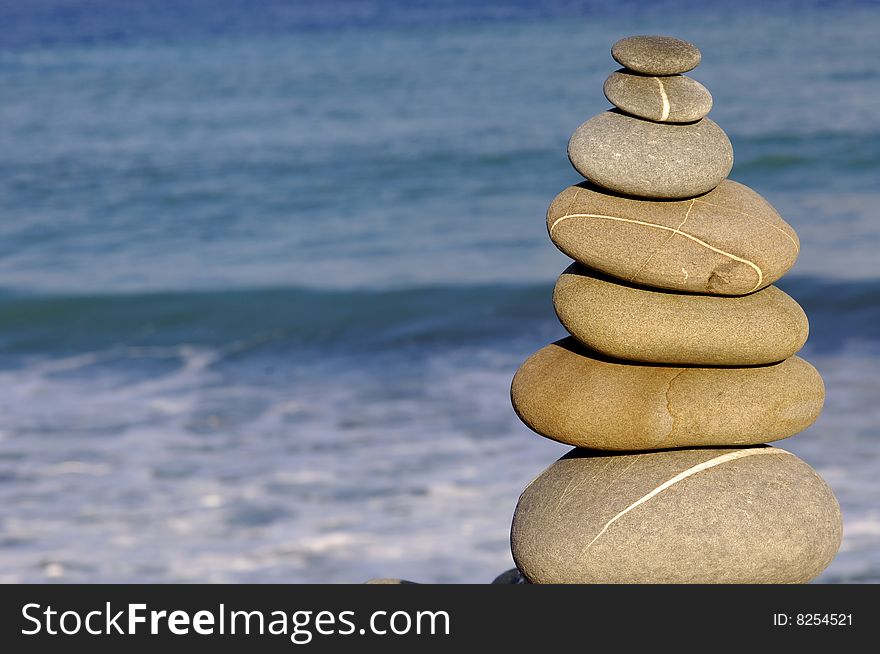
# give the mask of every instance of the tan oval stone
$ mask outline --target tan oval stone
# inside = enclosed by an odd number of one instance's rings
[[[790,357],[801,349],[808,336],[808,320],[802,309],[792,298],[776,287],[770,286],[746,296],[719,296],[676,293],[634,285],[613,279],[575,263],[565,270],[556,283],[553,300],[556,313],[566,330],[591,349],[611,357],[640,362],[703,365],[745,366],[778,362]]]
[[[840,545],[842,528],[839,506],[830,488],[810,466],[784,450],[766,446],[735,449],[693,449],[614,455],[576,449],[550,466],[522,492],[512,521],[511,550],[518,567],[532,583],[806,583],[829,565]]]
[[[643,76],[623,69],[613,73],[606,79],[603,89],[606,98],[619,109],[634,116],[661,122],[690,122],[698,120],[706,116],[712,108],[712,96],[705,86],[692,78],[680,75],[666,76]]]
[[[814,422],[821,411],[825,394],[822,378],[811,364],[796,356],[774,365],[735,368],[721,367],[710,368],[638,364],[604,357],[569,337],[540,349],[522,364],[511,383],[511,398],[514,410],[527,426],[544,437],[574,446],[595,449],[625,451],[678,447],[748,445],[780,440],[801,432]]]
[[[592,117],[576,129],[568,144],[568,156],[575,169],[594,184],[618,193],[649,198],[679,198],[696,196],[708,192],[726,178],[733,164],[733,151],[729,139],[720,127],[707,117],[693,123],[660,123],[642,120],[613,109]]]
[[[667,36],[649,35],[639,35],[622,38],[612,45],[611,55],[617,62],[633,71],[651,75],[669,75],[686,72],[696,67],[701,62],[701,52],[695,45],[687,41]]]
[[[586,182],[565,189],[554,199],[547,213],[547,224],[550,238],[561,251],[582,264],[627,281],[670,290],[726,295],[739,295],[753,292],[774,282],[789,270],[799,254],[799,242],[796,233],[760,195],[742,184],[725,179],[717,188],[702,196],[680,201],[644,201],[608,193]]]

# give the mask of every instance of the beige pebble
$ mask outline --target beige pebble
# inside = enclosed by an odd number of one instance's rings
[[[824,382],[814,367],[797,355],[777,364],[752,367],[693,367],[639,364],[607,358],[584,347],[571,336],[541,349],[524,362],[512,380],[511,399],[516,413],[528,427],[547,438],[578,447],[621,451],[700,446],[750,445],[784,439],[802,431],[815,421],[824,405]]]
[[[635,285],[614,279],[575,263],[565,270],[556,283],[553,300],[556,313],[566,330],[591,349],[611,357],[640,362],[703,365],[745,366],[779,362],[794,355],[805,344],[809,329],[807,317],[796,301],[773,285],[746,296],[722,296],[677,293]]]
[[[611,194],[588,183],[568,187],[554,199],[547,212],[547,226],[551,240],[561,251],[582,264],[626,281],[670,290],[725,295],[742,295],[768,286],[788,271],[799,254],[799,243],[796,233],[764,198],[747,186],[726,179],[711,192],[696,198],[674,201],[647,201]]]

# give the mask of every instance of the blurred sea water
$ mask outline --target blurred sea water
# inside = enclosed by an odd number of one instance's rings
[[[364,2],[32,0],[0,0],[0,471],[0,581],[171,582],[175,581],[356,582],[379,575],[438,582],[486,581],[510,566],[508,526],[520,490],[568,448],[533,435],[513,414],[508,397],[510,378],[528,354],[564,334],[551,308],[551,285],[568,261],[547,239],[543,213],[556,193],[579,179],[566,159],[566,139],[583,120],[607,108],[601,82],[616,66],[608,52],[613,41],[632,33],[667,33],[696,42],[704,61],[692,74],[714,93],[713,119],[729,134],[736,154],[732,176],[771,201],[801,236],[801,259],[779,284],[805,307],[812,331],[803,355],[821,370],[828,390],[826,409],[813,428],[780,444],[820,471],[840,499],[846,524],[843,549],[819,582],[880,582],[880,262],[880,186],[880,9],[874,3],[546,2],[369,0]]]

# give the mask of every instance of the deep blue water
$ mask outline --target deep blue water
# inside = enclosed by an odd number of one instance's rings
[[[730,136],[736,154],[732,177],[765,195],[799,233],[803,254],[780,285],[801,303],[811,319],[811,337],[802,354],[820,368],[829,393],[824,414],[805,434],[782,443],[820,471],[842,501],[845,545],[821,581],[880,581],[880,404],[880,220],[880,41],[880,12],[874,3],[484,2],[166,0],[0,0],[0,581],[360,581],[371,576],[402,576],[424,581],[487,581],[512,564],[506,537],[519,490],[567,448],[536,437],[518,422],[509,405],[508,382],[526,355],[562,335],[550,302],[552,282],[568,261],[547,239],[543,213],[556,193],[579,178],[566,159],[565,142],[579,123],[608,107],[600,88],[615,64],[608,53],[614,40],[632,33],[666,33],[693,40],[703,50],[703,63],[691,74],[713,91],[713,118]]]

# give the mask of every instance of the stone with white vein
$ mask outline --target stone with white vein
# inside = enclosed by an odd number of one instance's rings
[[[673,201],[649,201],[619,196],[587,183],[568,187],[554,199],[547,213],[547,226],[551,240],[562,252],[584,265],[630,282],[682,292],[692,292],[722,295],[742,295],[759,290],[779,279],[794,264],[799,252],[799,242],[795,232],[766,200],[753,190],[732,180],[725,180],[711,192],[695,198]]]
[[[646,76],[622,69],[611,74],[605,81],[603,90],[607,99],[619,109],[631,115],[649,120],[661,122],[679,123],[696,121],[706,116],[712,108],[712,96],[705,86],[693,79],[684,75],[662,76]]]
[[[518,568],[534,583],[806,583],[828,566],[840,546],[842,529],[838,503],[829,487],[810,466],[786,451],[768,445],[751,448],[693,449],[613,455],[587,450],[574,450],[550,466],[523,491],[516,508],[511,531],[512,553]]]

